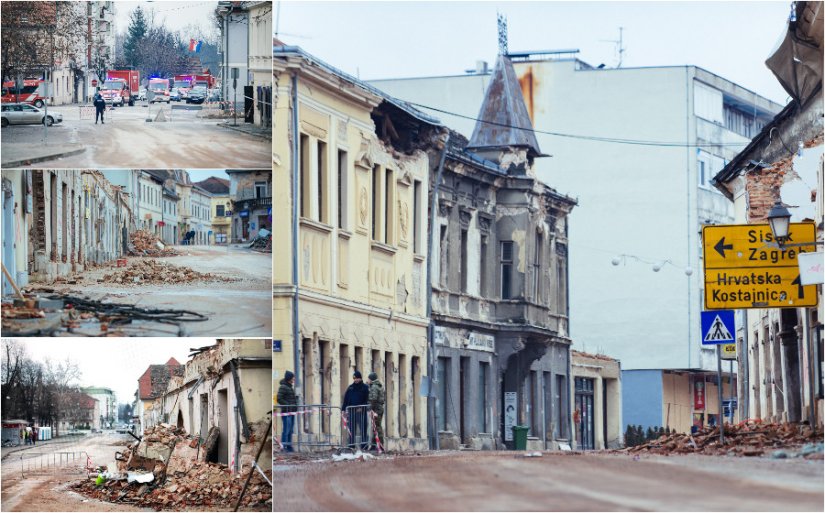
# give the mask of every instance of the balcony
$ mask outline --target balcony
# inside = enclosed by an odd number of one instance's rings
[[[268,209],[271,207],[272,201],[271,197],[260,197],[258,198],[251,198],[235,200],[234,203],[234,211],[239,212],[245,210],[252,211],[260,209]]]

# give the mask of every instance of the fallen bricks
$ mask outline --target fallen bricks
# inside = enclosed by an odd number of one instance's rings
[[[822,432],[816,432],[807,425],[788,423],[764,423],[754,420],[750,420],[734,425],[724,425],[724,445],[720,444],[719,427],[708,427],[691,434],[677,433],[663,436],[643,444],[615,451],[634,454],[645,453],[665,455],[676,454],[697,454],[743,456],[758,456],[771,455],[778,450],[806,447],[800,454],[807,459],[822,459],[821,443],[823,438]],[[819,441],[819,450],[810,450],[811,445],[815,447]]]
[[[134,256],[177,256],[180,254],[172,249],[167,247],[155,234],[145,230],[139,230],[131,233],[130,240],[131,245],[129,253]]]
[[[249,486],[240,504],[241,509],[253,511],[270,511],[272,507],[272,487],[253,469],[246,468],[241,472],[233,474],[226,465],[205,461],[207,453],[200,445],[197,437],[188,436],[183,430],[168,424],[161,425],[147,429],[141,441],[132,443],[124,450],[117,453],[117,469],[108,469],[72,485],[74,490],[88,497],[109,502],[124,503],[166,511],[199,510],[214,511],[231,509],[239,496],[249,472],[253,472]]]
[[[125,269],[104,275],[102,279],[98,280],[99,283],[105,282],[123,285],[162,284],[173,284],[190,283],[200,281],[223,282],[233,282],[238,280],[234,278],[224,277],[209,273],[201,273],[187,267],[173,265],[156,260],[155,259],[133,261],[131,265]]]

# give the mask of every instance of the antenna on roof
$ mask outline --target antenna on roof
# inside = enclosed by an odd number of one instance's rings
[[[508,52],[507,20],[503,14],[497,13],[498,36],[499,54],[507,56]]]
[[[623,44],[623,27],[619,27],[619,40],[601,40],[602,42],[606,42],[613,43],[616,47],[616,51],[618,54],[618,61],[617,68],[621,68],[623,60],[623,55],[626,50]]]

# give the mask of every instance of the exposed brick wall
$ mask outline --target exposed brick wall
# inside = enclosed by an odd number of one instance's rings
[[[746,189],[748,201],[748,223],[756,223],[767,222],[767,216],[771,208],[780,196],[780,189],[786,180],[786,176],[793,168],[793,157],[790,156],[775,163],[772,167],[748,172],[746,179]]]

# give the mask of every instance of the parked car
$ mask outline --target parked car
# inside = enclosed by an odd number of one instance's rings
[[[205,102],[207,96],[207,92],[206,88],[202,87],[196,87],[190,90],[186,99],[186,103],[201,104]]]
[[[170,100],[173,101],[181,101],[181,96],[180,92],[178,88],[173,88],[170,93]]]
[[[138,100],[146,100],[147,98],[147,89],[144,87],[140,87],[138,95]]]
[[[44,124],[49,127],[55,123],[60,123],[64,120],[62,114],[53,110],[49,110],[47,114],[45,110],[23,103],[7,103],[2,105],[2,119],[1,126],[5,127],[11,124]]]

